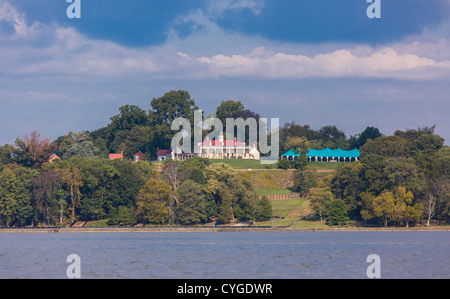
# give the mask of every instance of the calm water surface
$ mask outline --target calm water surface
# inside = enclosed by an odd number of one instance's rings
[[[381,259],[381,278],[450,278],[450,232],[221,232],[219,233],[60,233],[0,234],[0,278],[67,278],[66,269],[70,264],[65,261],[70,254],[77,254],[81,258],[81,278],[173,278],[177,279],[200,278],[277,279],[282,278],[366,278],[366,268],[371,265],[366,260],[369,254],[378,254]]]

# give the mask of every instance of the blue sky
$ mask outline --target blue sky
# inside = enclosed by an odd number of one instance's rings
[[[265,117],[278,117],[281,124],[293,120],[319,130],[324,125],[335,125],[350,136],[361,132],[368,126],[375,126],[388,136],[396,130],[437,124],[436,132],[450,141],[450,0],[381,0],[381,19],[369,19],[365,11],[370,4],[363,0],[334,1],[330,0],[145,0],[81,0],[82,19],[69,19],[66,15],[67,2],[63,0],[0,0],[0,126],[0,144],[9,143],[35,129],[54,139],[71,131],[92,130],[105,126],[122,105],[133,104],[149,110],[151,99],[173,89],[188,90],[200,108],[211,114],[222,100],[241,100],[244,105]]]

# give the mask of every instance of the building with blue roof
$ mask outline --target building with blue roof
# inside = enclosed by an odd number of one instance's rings
[[[311,149],[308,150],[307,157],[308,161],[315,161],[338,162],[350,162],[357,161],[360,156],[359,150],[355,148],[352,150],[347,151],[339,148],[333,150],[328,148],[319,150]],[[287,152],[280,157],[285,158],[289,160],[296,160],[302,155],[296,150],[292,149]]]

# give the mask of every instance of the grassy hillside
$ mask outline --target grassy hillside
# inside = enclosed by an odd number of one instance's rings
[[[213,163],[223,163],[227,164],[231,166],[235,169],[241,169],[246,170],[250,169],[254,170],[271,169],[276,169],[276,164],[274,165],[261,164],[260,160],[257,160],[233,159],[209,159]],[[308,162],[305,170],[336,170],[340,166],[345,163],[329,162]]]
[[[265,169],[267,165],[261,163],[259,160],[255,160],[237,159],[211,159],[209,160],[213,163],[223,163],[227,164],[231,166],[235,169]]]
[[[280,227],[289,226],[292,228],[328,228],[325,222],[320,222],[319,217],[310,216],[303,220],[299,221],[302,218],[311,214],[311,210],[309,206],[309,199],[292,199],[290,200],[271,200],[272,207],[273,211],[273,219],[268,221],[260,222],[256,223],[255,226],[267,226]]]

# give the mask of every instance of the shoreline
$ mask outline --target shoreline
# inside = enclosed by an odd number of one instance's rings
[[[399,232],[414,231],[418,232],[445,231],[450,231],[450,227],[414,227],[408,228],[404,227],[372,228],[288,228],[282,227],[278,228],[274,227],[122,227],[82,228],[64,227],[62,228],[1,228],[0,233],[83,233],[118,233],[135,232],[160,233],[187,232],[271,232]]]

